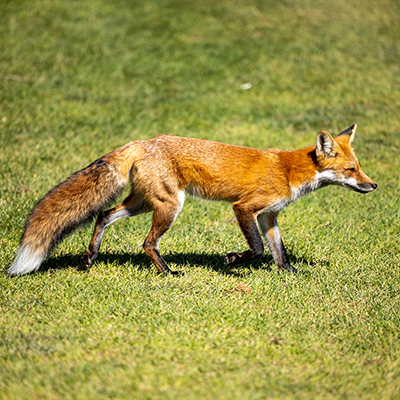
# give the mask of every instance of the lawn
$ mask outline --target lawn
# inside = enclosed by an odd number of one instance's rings
[[[6,0],[0,6],[0,348],[0,399],[9,399],[337,399],[400,399],[400,172],[400,4],[396,0],[210,1],[178,0],[116,1],[94,0]],[[26,218],[36,202],[51,188],[102,155],[130,141],[149,138],[161,133],[195,137],[261,148],[297,149],[313,143],[320,128],[336,134],[355,122],[358,126],[354,146],[364,171],[379,185],[376,191],[365,196],[336,186],[323,189],[299,200],[280,214],[280,229],[292,263],[299,271],[297,276],[278,272],[267,250],[261,260],[227,269],[223,261],[226,253],[247,248],[229,204],[187,198],[183,210],[160,245],[169,267],[186,272],[182,278],[159,276],[141,247],[150,227],[151,214],[120,221],[107,229],[98,260],[88,272],[80,268],[80,258],[90,239],[93,223],[78,230],[57,247],[38,273],[12,278],[5,272],[13,261]]]

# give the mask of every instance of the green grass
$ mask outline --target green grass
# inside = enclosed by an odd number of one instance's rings
[[[305,1],[206,1],[178,0],[125,1],[85,0],[81,1],[9,0],[0,4],[0,264],[0,399],[304,399],[400,399],[400,252],[399,202],[400,189],[400,81],[399,4],[396,0]],[[322,127],[336,133],[355,122],[359,125],[354,145],[365,172],[379,184],[378,190],[365,196],[337,187],[324,189],[298,201],[280,215],[281,232],[297,275],[278,274],[268,252],[260,261],[226,270],[222,262],[226,252],[246,248],[229,204],[188,199],[180,216],[161,242],[161,250],[171,268],[185,271],[182,278],[159,277],[140,247],[150,226],[150,214],[122,221],[108,228],[98,261],[88,273],[79,269],[79,258],[88,243],[92,227],[85,227],[66,239],[44,264],[43,272],[11,279],[5,272],[14,258],[25,219],[37,200],[60,181],[100,156],[129,141],[165,133],[211,139],[240,145],[292,149],[311,144]],[[247,91],[240,87],[249,81],[253,87]]]

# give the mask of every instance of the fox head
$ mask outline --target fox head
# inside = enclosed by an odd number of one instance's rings
[[[358,125],[354,124],[342,132],[334,138],[327,130],[321,130],[317,136],[315,153],[319,172],[326,177],[326,183],[342,186],[360,193],[367,193],[377,189],[377,184],[372,181],[362,170],[359,162],[351,146],[357,126]]]

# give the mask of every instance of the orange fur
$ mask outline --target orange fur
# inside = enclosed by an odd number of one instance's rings
[[[257,222],[278,267],[297,272],[289,263],[278,228],[277,217],[280,211],[298,198],[312,191],[330,184],[340,185],[364,193],[374,190],[377,186],[363,172],[351,146],[357,126],[353,125],[334,138],[326,130],[318,133],[316,145],[293,151],[283,151],[275,149],[262,150],[190,138],[167,136],[158,136],[152,139],[132,142],[104,156],[53,189],[36,205],[27,221],[17,258],[8,271],[12,274],[24,274],[38,269],[40,264],[59,240],[78,225],[98,214],[94,232],[87,251],[83,257],[83,262],[88,268],[92,265],[98,253],[105,228],[118,219],[153,211],[153,224],[143,246],[147,254],[160,272],[171,272],[158,251],[159,242],[183,207],[185,191],[207,199],[228,201],[232,203],[240,227],[251,249],[241,253],[229,253],[225,259],[228,264],[249,260],[260,256],[265,249],[257,226]],[[103,211],[104,207],[118,196],[130,180],[131,184],[131,193],[121,204],[111,210]]]

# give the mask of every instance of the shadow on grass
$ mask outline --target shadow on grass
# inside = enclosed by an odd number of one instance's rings
[[[175,264],[179,271],[179,266],[189,265],[194,268],[208,268],[225,275],[240,276],[252,270],[257,270],[261,269],[270,272],[275,270],[271,254],[264,254],[261,258],[230,266],[225,265],[224,260],[225,256],[220,254],[198,253],[186,252],[188,253],[174,253],[163,256],[168,265]],[[155,268],[148,257],[145,253],[139,253],[135,254],[129,253],[100,253],[95,263],[100,262],[107,264],[118,264],[120,265],[128,263],[136,266],[140,266],[144,269],[152,269],[156,272]],[[51,270],[65,269],[73,267],[80,271],[88,271],[81,263],[81,255],[68,254],[63,256],[51,257],[44,262],[39,272],[45,272]],[[289,252],[288,256],[292,264],[300,265],[305,267],[305,269],[300,269],[298,273],[302,275],[310,275],[315,267],[328,267],[330,262],[323,260],[312,261],[303,257],[297,257]]]

